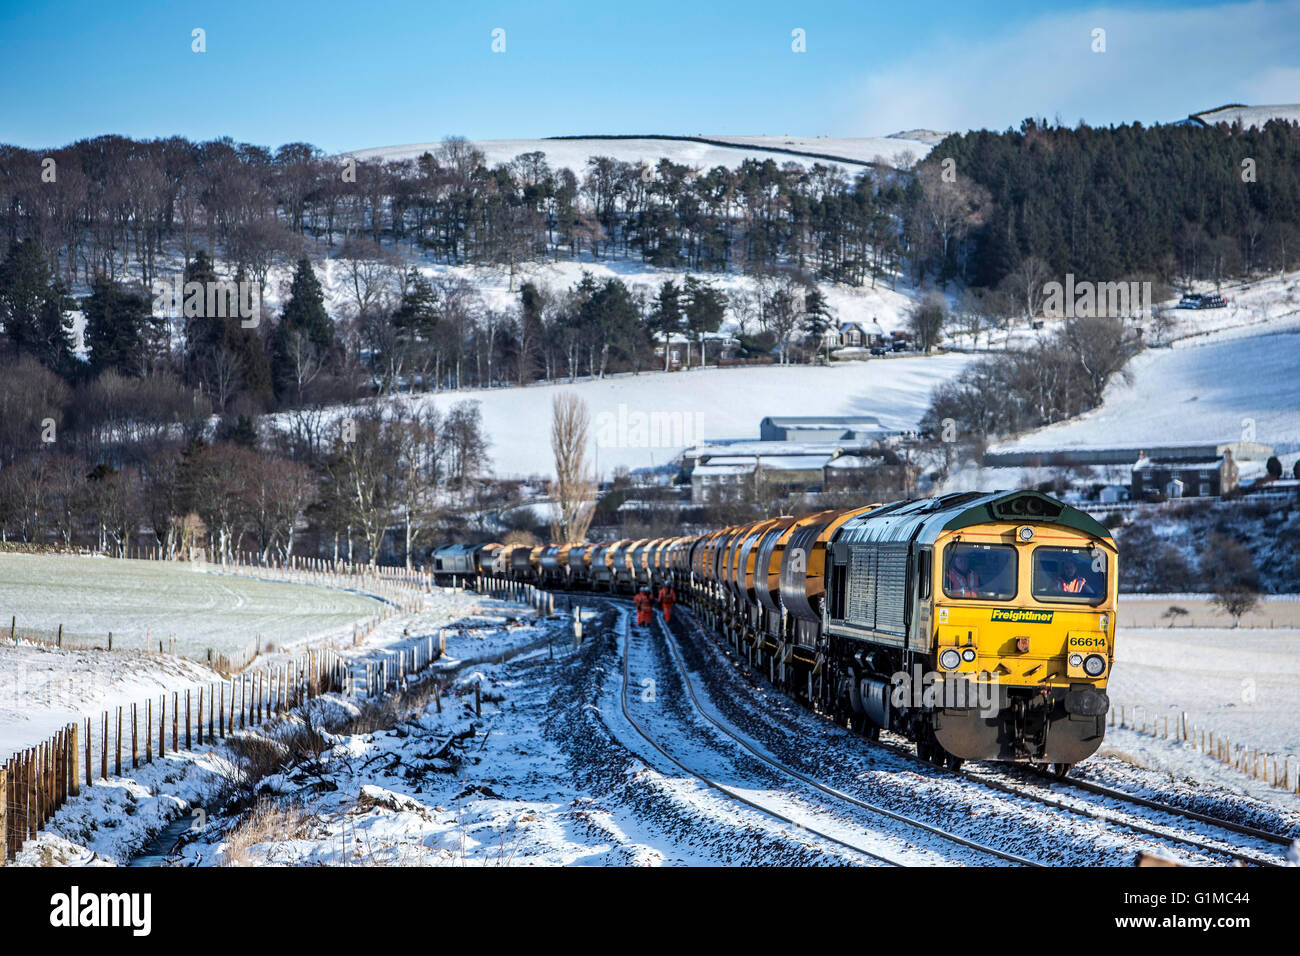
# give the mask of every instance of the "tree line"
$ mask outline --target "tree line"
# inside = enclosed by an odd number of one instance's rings
[[[477,402],[456,402],[446,410],[364,407],[346,416],[317,407],[291,412],[283,428],[257,427],[247,420],[224,432],[210,433],[210,406],[174,378],[165,375],[129,378],[112,371],[71,386],[31,357],[4,362],[0,376],[0,540],[69,549],[87,547],[118,554],[150,537],[171,558],[205,545],[219,558],[240,550],[257,552],[268,561],[303,553],[352,561],[418,563],[440,530],[484,509],[490,493],[486,441]]]
[[[918,345],[929,349],[952,324],[971,331],[1034,316],[1046,281],[1068,272],[1095,281],[1141,277],[1167,284],[1293,267],[1300,219],[1300,128],[1273,121],[1262,129],[1128,126],[1072,129],[1027,119],[1018,130],[950,135],[920,164],[847,173],[837,167],[749,160],[732,169],[693,170],[665,159],[651,166],[594,155],[582,170],[554,169],[538,151],[492,166],[470,142],[452,138],[413,161],[350,160],[298,142],[273,149],[221,140],[94,138],[45,152],[0,145],[0,308],[5,382],[24,384],[0,393],[0,464],[51,448],[37,438],[54,422],[59,452],[80,460],[86,477],[98,468],[144,474],[153,455],[195,445],[258,449],[307,466],[322,490],[337,434],[328,408],[376,394],[525,382],[667,366],[669,355],[654,348],[667,335],[683,336],[695,362],[728,311],[737,321],[741,352],[811,360],[834,321],[817,281],[963,283],[967,291],[952,315],[936,296],[919,303],[910,320]],[[1070,321],[1035,347],[982,361],[937,393],[926,427],[936,435],[950,418],[965,435],[993,436],[1057,420],[1090,408],[1140,344],[1130,323],[1105,316]],[[170,319],[159,314],[151,287],[180,261],[185,282],[211,288],[227,276],[256,288],[260,304],[272,274],[289,274],[277,314],[263,307],[252,321],[202,305]],[[652,289],[587,275],[566,290],[522,278],[526,263],[578,256],[629,259],[691,272]],[[507,273],[518,295],[508,307],[491,306],[474,283],[456,275],[429,276],[408,264],[411,254],[435,263],[491,265]],[[342,300],[329,309],[312,257],[327,249]],[[708,276],[730,270],[754,277],[747,290],[724,295]],[[68,316],[78,308],[84,317],[88,360],[74,356]],[[442,447],[464,477],[472,443]],[[258,423],[268,410],[282,413],[276,430]]]

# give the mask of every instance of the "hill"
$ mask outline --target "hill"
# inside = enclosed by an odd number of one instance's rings
[[[794,162],[807,166],[832,162],[855,170],[880,160],[893,165],[909,154],[914,161],[925,157],[934,143],[898,137],[832,138],[772,136],[711,137],[641,136],[600,136],[476,141],[473,145],[482,150],[489,165],[508,162],[523,152],[543,151],[551,167],[566,167],[578,172],[583,169],[591,156],[604,155],[626,162],[644,162],[650,165],[665,157],[675,163],[705,170],[721,165],[732,169],[747,159],[772,160],[779,164]],[[361,159],[407,160],[438,149],[439,142],[430,142],[353,150],[346,154]]]

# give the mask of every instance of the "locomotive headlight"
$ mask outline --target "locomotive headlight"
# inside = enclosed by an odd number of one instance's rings
[[[1083,667],[1086,674],[1091,677],[1098,677],[1106,670],[1106,661],[1102,656],[1094,654],[1088,656],[1084,661]]]
[[[1076,668],[1081,667],[1083,663],[1083,656],[1078,653],[1072,653],[1069,658],[1069,666]]]
[[[962,657],[961,653],[954,648],[950,648],[943,651],[940,655],[939,660],[942,667],[947,670],[953,670],[959,667],[961,663]]]
[[[1032,527],[1024,526],[1018,529],[1018,538],[1022,541],[1028,542],[1034,538],[1034,530]]]
[[[967,647],[962,653],[962,659],[968,663],[973,662],[976,658],[976,653],[974,649]]]

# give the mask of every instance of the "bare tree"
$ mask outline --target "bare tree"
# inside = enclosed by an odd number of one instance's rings
[[[968,177],[959,176],[949,179],[939,164],[927,163],[919,167],[916,174],[921,190],[920,217],[931,234],[942,262],[947,263],[954,252],[953,243],[966,235],[972,226],[976,226],[983,222],[991,198],[987,189]]]
[[[1050,268],[1043,260],[1031,255],[1022,259],[1003,281],[1007,294],[1013,296],[1027,323],[1040,313],[1045,296],[1044,287],[1050,274]]]
[[[311,472],[305,465],[271,456],[263,456],[248,477],[250,494],[250,525],[257,538],[262,561],[269,562],[275,549],[286,561],[292,556],[295,529],[309,507],[317,500],[318,490]]]
[[[393,432],[379,410],[373,409],[356,418],[351,433],[337,439],[329,464],[329,476],[349,527],[356,526],[366,541],[369,564],[377,564],[384,538],[393,514],[399,487],[398,472],[398,449]]]
[[[212,544],[214,560],[223,560],[233,552],[245,526],[250,510],[248,478],[258,466],[257,452],[228,442],[203,448],[191,463],[192,471],[189,489],[195,510],[213,536]]]
[[[355,316],[362,319],[373,313],[391,311],[405,275],[396,257],[377,243],[362,239],[348,239],[338,257],[343,261]]]
[[[440,437],[441,419],[435,407],[424,411],[416,410],[408,415],[401,413],[391,423],[395,435],[399,483],[397,506],[402,526],[405,566],[413,568],[415,548],[431,530],[438,511],[437,506],[443,478]]]
[[[258,284],[259,298],[264,295],[268,274],[276,264],[286,261],[292,262],[301,254],[302,244],[301,237],[288,230],[273,218],[260,218],[243,224],[233,229],[227,251],[228,256],[235,266],[245,268]]]
[[[552,537],[555,543],[579,543],[584,539],[594,513],[595,486],[587,459],[587,448],[590,414],[586,403],[572,391],[556,394],[552,403],[551,444],[555,462],[556,479],[552,491],[553,502]]]
[[[1090,398],[1093,406],[1100,404],[1105,386],[1115,374],[1124,375],[1127,363],[1140,349],[1135,333],[1126,327],[1122,319],[1115,317],[1074,317],[1067,321],[1062,332],[1063,340],[1073,351],[1088,380]]]
[[[908,326],[915,339],[917,346],[928,353],[941,339],[942,330],[947,317],[946,305],[942,296],[936,293],[931,293],[922,301],[911,306],[907,316]]]
[[[781,276],[776,282],[772,293],[766,304],[765,311],[765,327],[775,338],[779,351],[781,364],[787,364],[790,339],[800,322],[803,311],[804,296],[802,286],[788,276]]]

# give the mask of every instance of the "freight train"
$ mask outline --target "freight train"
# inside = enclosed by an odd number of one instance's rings
[[[960,494],[769,518],[700,535],[543,547],[491,544],[440,548],[434,554],[434,573],[442,583],[488,576],[531,582],[543,587],[626,593],[671,582],[679,596],[715,633],[779,688],[816,711],[873,738],[886,729],[914,740],[919,757],[955,769],[967,758],[1046,766],[1060,776],[1101,746],[1109,704],[1106,688],[1114,656],[1118,550],[1108,530],[1088,515],[1037,491]]]

